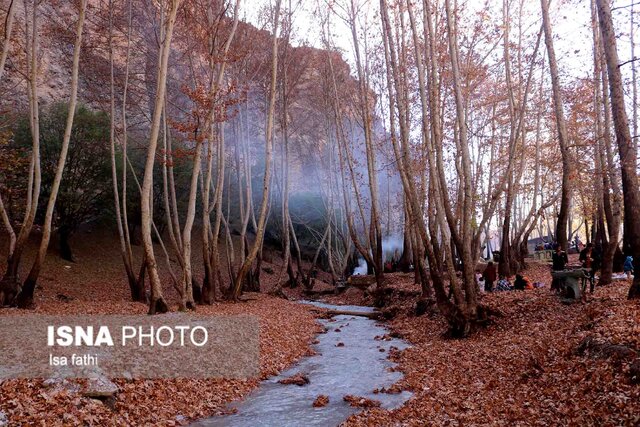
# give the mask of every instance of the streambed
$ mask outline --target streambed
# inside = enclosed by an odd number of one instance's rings
[[[395,338],[388,340],[376,340],[375,336],[383,336],[388,330],[375,321],[366,317],[349,315],[338,315],[331,319],[319,321],[327,328],[327,332],[318,336],[318,344],[312,345],[317,355],[304,358],[296,364],[279,375],[262,382],[260,386],[243,400],[231,405],[237,413],[200,420],[193,425],[200,426],[336,426],[353,414],[362,410],[351,406],[342,399],[347,394],[380,401],[383,409],[392,409],[402,405],[412,394],[406,391],[397,394],[381,393],[374,394],[373,390],[389,387],[402,378],[402,373],[388,371],[397,364],[387,360],[389,351],[393,346],[401,350],[409,346],[405,341]],[[372,312],[373,308],[356,306],[339,306],[315,302],[304,302],[323,308],[353,312]],[[308,377],[309,383],[303,386],[281,384],[277,381],[302,373]],[[329,403],[324,407],[315,408],[312,403],[320,395],[329,396]]]

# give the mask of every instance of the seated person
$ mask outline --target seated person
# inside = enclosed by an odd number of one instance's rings
[[[529,282],[526,278],[519,274],[517,274],[515,279],[513,288],[516,290],[520,290],[531,289],[532,287]]]
[[[485,292],[493,292],[493,285],[496,279],[497,275],[497,271],[493,262],[489,262],[483,274],[483,277],[485,281]]]
[[[388,273],[392,272],[392,265],[391,261],[388,261],[384,263],[384,272]]]
[[[496,291],[508,291],[512,290],[512,288],[511,284],[507,278],[503,275],[500,275],[499,279],[496,286]]]
[[[627,276],[627,278],[632,278],[630,277],[634,274],[634,270],[633,257],[631,256],[627,256],[624,263],[623,270],[624,272]]]
[[[482,274],[477,270],[475,274],[475,276],[476,284],[480,293],[484,293],[485,291],[485,282]]]
[[[565,268],[568,263],[568,257],[565,251],[563,251],[560,245],[556,244],[554,253],[552,255],[552,270],[556,271],[560,271],[565,269]]]
[[[526,290],[531,290],[535,289],[534,283],[527,277],[525,276],[523,276],[523,280],[526,282],[525,287]]]

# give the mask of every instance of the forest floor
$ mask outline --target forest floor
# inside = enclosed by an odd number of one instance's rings
[[[310,344],[321,328],[307,307],[279,298],[256,293],[255,299],[239,303],[216,303],[210,306],[197,306],[197,314],[214,316],[247,315],[259,316],[260,324],[260,377],[243,380],[209,379],[113,380],[120,387],[112,408],[98,400],[83,397],[77,389],[83,382],[77,379],[64,387],[46,385],[43,380],[8,380],[0,383],[0,416],[3,412],[11,425],[98,425],[102,426],[141,425],[183,425],[191,420],[223,413],[227,404],[246,395],[259,384],[260,380],[275,375],[309,353]],[[95,232],[78,235],[72,242],[77,258],[77,263],[70,263],[58,257],[55,248],[50,251],[36,291],[36,310],[27,312],[12,308],[0,308],[0,324],[4,316],[18,316],[30,313],[64,315],[87,314],[147,314],[147,305],[131,302],[116,238],[110,233]],[[159,261],[167,298],[173,312],[177,307],[176,295],[170,285],[164,260],[160,257]],[[35,246],[28,248],[21,276],[25,277],[34,253]],[[197,277],[201,277],[201,262],[193,262]],[[134,247],[136,259],[140,259],[141,247]],[[4,270],[4,257],[0,252],[0,271]],[[263,280],[269,283],[271,276],[263,273]],[[263,264],[277,271],[277,265]],[[194,254],[198,254],[199,248],[194,248]]]
[[[351,417],[345,422],[345,426],[428,425],[590,425],[608,426],[640,425],[640,385],[632,383],[630,373],[632,362],[638,363],[640,351],[640,304],[626,300],[629,283],[625,280],[597,289],[586,301],[567,305],[549,291],[550,275],[547,265],[532,263],[526,273],[531,280],[544,282],[548,286],[542,289],[484,294],[481,302],[502,313],[489,326],[466,339],[454,340],[445,337],[446,324],[438,314],[414,315],[414,308],[420,291],[411,274],[386,274],[388,286],[393,289],[389,309],[396,314],[386,325],[413,345],[406,350],[390,354],[405,378],[391,390],[407,389],[415,394],[403,407],[390,411],[372,408]],[[246,380],[116,380],[120,390],[113,408],[73,392],[47,387],[42,380],[11,380],[0,383],[0,411],[6,413],[12,425],[179,425],[194,419],[223,413],[228,402],[244,397],[265,378],[274,375],[307,354],[319,327],[309,309],[300,304],[261,294],[254,300],[241,303],[221,303],[197,308],[198,313],[216,315],[251,314],[260,317],[260,377]],[[58,314],[145,314],[146,305],[130,302],[116,241],[112,235],[93,233],[81,236],[73,242],[78,258],[76,264],[61,260],[53,250],[47,260],[36,295],[37,313]],[[369,305],[373,301],[362,291],[350,287],[342,294],[323,298],[327,303]],[[276,281],[280,269],[278,257],[271,255],[274,263],[263,263],[262,290],[267,292]],[[616,344],[631,350],[631,358],[618,347],[596,346],[581,352],[578,347],[588,339],[597,344]],[[176,295],[167,284],[165,291],[174,312],[176,308]],[[0,323],[3,316],[21,315],[25,311],[0,308]],[[293,299],[306,298],[301,289],[283,289]],[[169,282],[163,259],[160,263],[165,284]],[[330,286],[318,279],[315,290]],[[200,277],[200,262],[194,260],[195,273]]]
[[[586,301],[566,305],[548,289],[551,280],[548,265],[532,263],[525,273],[531,280],[545,282],[548,287],[535,290],[503,292],[482,295],[482,303],[502,313],[489,326],[466,339],[457,340],[445,338],[446,324],[439,315],[414,316],[416,298],[406,297],[419,289],[410,274],[387,274],[388,285],[395,289],[391,305],[398,313],[388,324],[392,331],[412,343],[412,348],[391,355],[405,376],[396,388],[411,390],[415,395],[401,408],[390,411],[374,408],[353,416],[345,422],[344,426],[429,425],[469,426],[473,425],[514,426],[520,425],[640,426],[640,371],[633,383],[630,371],[632,364],[640,368],[640,303],[625,299],[630,283],[626,280],[617,281],[608,286],[600,287]],[[345,298],[345,303],[354,304],[357,300],[355,292]],[[595,344],[580,351],[579,346],[590,340]],[[340,297],[332,297],[334,303]]]

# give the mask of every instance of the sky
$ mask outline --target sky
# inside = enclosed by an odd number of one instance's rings
[[[552,0],[550,12],[552,18],[556,50],[561,73],[568,77],[586,77],[592,71],[592,40],[590,24],[590,0]],[[328,0],[290,0],[295,12],[293,16],[294,24],[293,45],[306,43],[316,47],[322,47],[321,30],[314,12],[318,5],[326,6]],[[612,5],[619,36],[619,54],[621,62],[631,58],[629,43],[629,6],[635,0],[613,0]],[[270,4],[274,4],[274,0],[244,0],[241,18],[261,28],[270,28],[270,24],[265,22],[263,10]],[[345,59],[351,63],[352,53],[351,37],[347,26],[337,18],[332,19],[334,43],[345,52]],[[370,12],[370,24],[380,26],[379,20],[375,18],[379,5],[379,0],[355,0]],[[485,0],[459,0],[465,11],[483,9]],[[527,0],[526,5],[532,19],[541,20],[539,1]],[[489,0],[493,8],[499,10],[502,0]],[[636,6],[636,21],[640,19],[640,6]],[[287,6],[289,0],[283,0],[283,6]],[[636,25],[637,33],[640,33],[640,26]]]

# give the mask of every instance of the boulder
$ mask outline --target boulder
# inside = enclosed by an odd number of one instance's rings
[[[88,379],[87,384],[82,393],[85,397],[101,399],[112,398],[118,391],[118,386],[110,380],[103,376]]]

